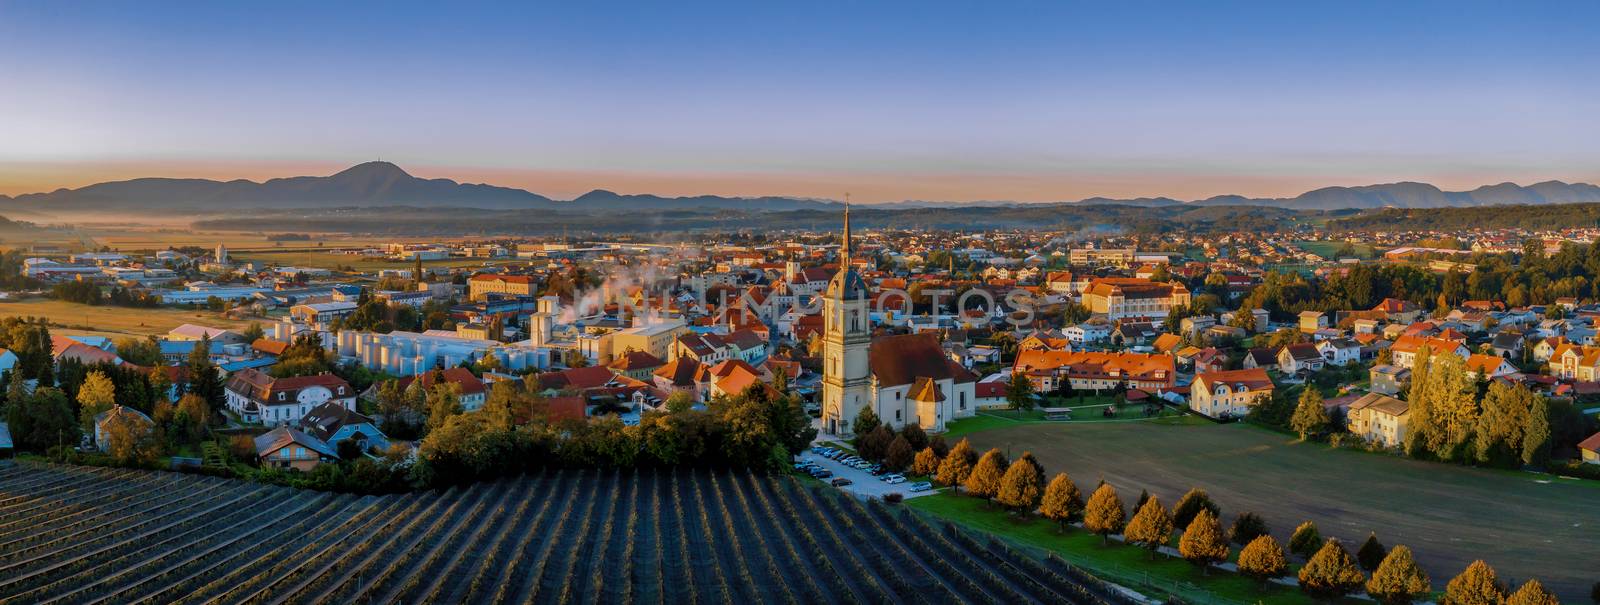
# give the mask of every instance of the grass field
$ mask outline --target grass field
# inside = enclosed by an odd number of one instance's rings
[[[242,328],[248,326],[249,321],[226,318],[220,314],[204,310],[185,310],[173,308],[135,308],[112,306],[94,306],[49,299],[31,299],[19,301],[0,301],[0,316],[45,317],[52,324],[52,332],[62,334],[88,334],[114,337],[132,335],[162,335],[185,322],[223,328]]]
[[[966,433],[979,452],[995,446],[1015,457],[1031,450],[1051,475],[1065,470],[1087,491],[1101,478],[1116,486],[1130,506],[1142,488],[1170,503],[1194,486],[1204,487],[1221,506],[1227,521],[1242,510],[1262,514],[1282,541],[1300,521],[1315,520],[1324,535],[1342,538],[1353,550],[1373,530],[1385,545],[1410,545],[1438,589],[1474,559],[1483,558],[1497,569],[1502,580],[1537,577],[1569,602],[1585,598],[1596,577],[1591,555],[1600,549],[1600,484],[1527,473],[1466,468],[1295,442],[1294,438],[1247,425],[1219,425],[1153,421],[1082,423],[992,423]]]
[[[1330,260],[1335,260],[1334,255],[1344,246],[1346,242],[1332,241],[1298,241],[1294,243],[1307,251]],[[1355,257],[1363,259],[1371,259],[1378,256],[1378,251],[1369,244],[1359,243],[1351,243],[1352,248],[1356,251]]]
[[[398,261],[341,253],[295,250],[278,251],[268,250],[256,250],[229,254],[235,261],[254,261],[279,265],[320,268],[330,268],[350,266],[362,271],[375,271],[381,269],[412,269],[416,261]],[[425,267],[440,268],[477,267],[493,264],[519,263],[524,261],[509,259],[458,258],[430,261],[424,261]]]

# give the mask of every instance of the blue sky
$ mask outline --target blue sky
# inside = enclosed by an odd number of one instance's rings
[[[1417,179],[1458,188],[1503,181],[1600,180],[1600,47],[1598,3],[1195,3],[807,2],[452,4],[402,3],[0,3],[0,194],[144,175],[260,178],[326,172],[380,156],[420,175],[518,186],[563,198],[594,188],[651,192],[836,196],[851,190],[857,199],[1074,199],[1096,195],[1290,195],[1319,186]]]

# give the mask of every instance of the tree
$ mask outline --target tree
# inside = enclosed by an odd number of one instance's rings
[[[687,412],[691,410],[695,404],[694,397],[686,391],[675,391],[666,399],[665,406],[668,412],[674,414]]]
[[[1154,558],[1155,552],[1169,540],[1174,527],[1172,518],[1157,497],[1151,497],[1137,511],[1124,530],[1124,536],[1129,543],[1139,545],[1148,550],[1150,558]]]
[[[1055,476],[1044,490],[1039,509],[1040,514],[1046,518],[1059,522],[1063,531],[1067,524],[1083,516],[1085,506],[1081,493],[1076,485],[1066,473],[1060,473]]]
[[[1108,483],[1102,483],[1091,495],[1084,512],[1084,528],[1102,537],[1102,544],[1107,543],[1109,535],[1121,532],[1125,522],[1126,515],[1123,504],[1114,488]]]
[[[864,459],[872,461],[881,461],[886,456],[887,452],[895,437],[888,427],[880,425],[864,435],[859,435],[856,440],[857,454]]]
[[[909,467],[915,456],[914,451],[904,435],[895,437],[888,447],[885,457],[885,466],[889,469],[897,472],[902,471]]]
[[[1323,433],[1330,421],[1319,391],[1313,385],[1308,385],[1301,395],[1291,420],[1291,428],[1299,434],[1301,440],[1305,440],[1310,435]]]
[[[1207,573],[1211,564],[1227,560],[1229,553],[1228,541],[1224,536],[1220,523],[1215,515],[1207,509],[1200,509],[1188,527],[1184,530],[1179,543],[1179,553],[1187,560],[1199,566]]]
[[[252,343],[265,337],[263,326],[258,322],[251,322],[242,333],[244,341]]]
[[[1385,558],[1387,553],[1385,547],[1378,541],[1373,531],[1359,549],[1356,556],[1361,567],[1367,571],[1374,571]]]
[[[871,433],[881,426],[881,422],[876,414],[870,405],[865,405],[858,413],[852,425],[856,441],[859,448],[859,441],[862,437]]]
[[[459,385],[442,381],[436,381],[433,387],[426,392],[427,427],[430,432],[442,426],[449,417],[462,414],[462,409],[459,398]],[[420,383],[422,379],[418,378],[414,383]]]
[[[79,419],[85,431],[93,430],[96,415],[111,409],[116,403],[115,385],[103,371],[93,370],[88,373],[86,378],[78,390],[77,399],[79,406]]]
[[[919,424],[915,423],[909,423],[900,430],[900,436],[904,437],[914,451],[919,451],[925,448],[929,445],[929,437]]]
[[[1006,389],[1006,396],[1009,406],[1014,410],[1032,410],[1035,404],[1033,384],[1024,373],[1014,372]]]
[[[1255,538],[1242,549],[1237,562],[1239,572],[1264,584],[1271,579],[1284,575],[1288,569],[1288,562],[1284,550],[1271,535],[1262,535]]]
[[[999,492],[1001,483],[1007,464],[1005,457],[997,448],[988,451],[981,457],[964,484],[965,491],[971,495],[987,499],[993,499]]]
[[[80,425],[64,392],[53,387],[38,387],[31,395],[22,387],[22,380],[13,377],[6,407],[6,418],[16,446],[20,449],[41,452],[56,445],[74,445],[79,441]]]
[[[1330,539],[1310,558],[1299,574],[1299,586],[1307,593],[1321,598],[1338,597],[1361,589],[1365,578],[1354,560],[1337,539]]]
[[[1210,512],[1213,517],[1220,517],[1220,507],[1213,502],[1205,490],[1196,487],[1185,493],[1174,507],[1172,515],[1176,529],[1187,529],[1189,524],[1202,510]]]
[[[997,502],[1019,513],[1027,513],[1036,509],[1039,505],[1044,485],[1042,469],[1030,453],[1024,452],[1021,458],[1010,464],[1002,478],[1000,488],[995,498]]]
[[[1427,575],[1416,563],[1409,548],[1403,545],[1398,545],[1381,560],[1366,585],[1366,593],[1384,605],[1407,605],[1416,600],[1426,597],[1431,590],[1431,584]]]
[[[967,439],[963,438],[944,458],[939,467],[935,481],[942,485],[949,486],[962,486],[970,475],[976,462],[976,455],[973,451]]]
[[[1304,558],[1309,558],[1323,546],[1323,540],[1317,528],[1313,522],[1307,521],[1297,527],[1291,536],[1289,543],[1289,550],[1294,553]]]
[[[1231,527],[1229,532],[1231,541],[1242,546],[1247,545],[1254,541],[1257,537],[1270,534],[1270,530],[1263,518],[1252,512],[1243,512],[1238,515]]]
[[[485,414],[488,427],[494,430],[510,430],[514,425],[512,411],[521,395],[520,386],[513,381],[503,380],[494,383],[480,411]]]
[[[130,411],[112,415],[104,425],[106,451],[117,463],[125,465],[146,465],[154,463],[159,455],[152,433],[152,428],[149,422]]]
[[[1541,396],[1536,396],[1530,408],[1523,431],[1522,464],[1538,467],[1542,467],[1548,462],[1552,441],[1552,433],[1550,417],[1550,402]]]
[[[1440,605],[1499,605],[1505,599],[1505,591],[1499,582],[1493,569],[1482,560],[1475,560],[1461,573],[1449,581]]]
[[[183,393],[193,393],[203,398],[213,412],[220,411],[225,401],[225,395],[219,371],[210,358],[210,336],[202,336],[191,351],[186,363],[187,383]]]
[[[1536,579],[1530,579],[1506,599],[1506,605],[1559,605],[1559,600],[1552,594],[1543,588],[1542,584]]]
[[[913,475],[933,476],[937,474],[941,461],[941,457],[930,447],[920,450],[914,457],[911,469]]]
[[[195,394],[187,394],[180,398],[173,414],[174,423],[183,433],[182,437],[189,442],[195,442],[204,439],[211,414],[209,404],[201,397]]]

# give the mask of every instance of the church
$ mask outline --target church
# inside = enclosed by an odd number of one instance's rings
[[[830,435],[851,436],[851,425],[863,407],[870,406],[884,425],[897,429],[915,423],[929,433],[943,432],[950,421],[975,415],[975,386],[978,377],[945,355],[937,336],[930,333],[872,338],[869,291],[863,279],[850,262],[851,244],[848,203],[845,210],[839,272],[830,280],[823,296],[823,343],[822,430]]]

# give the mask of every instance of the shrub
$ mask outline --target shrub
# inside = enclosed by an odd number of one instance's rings
[[[884,495],[882,500],[886,503],[891,504],[897,504],[902,502],[904,498],[904,494],[897,492],[892,492]]]

